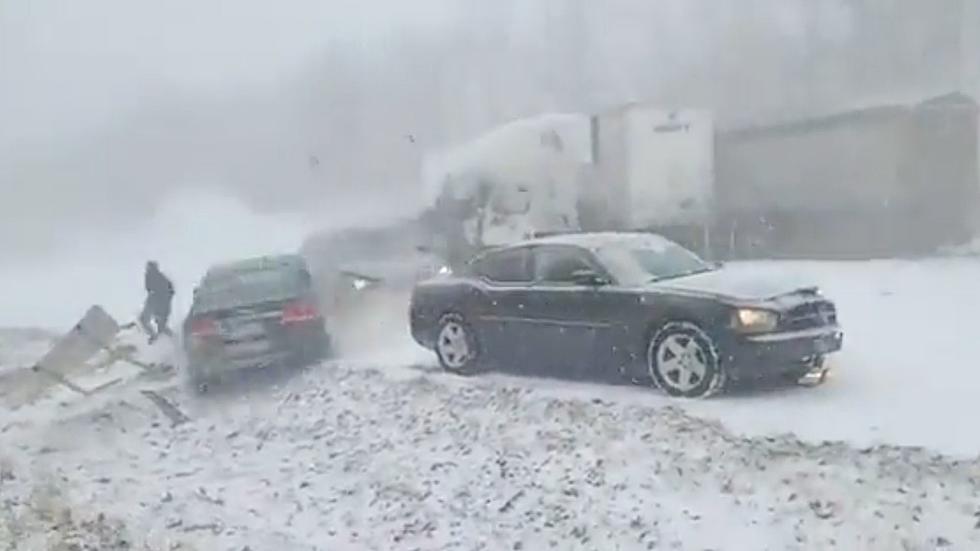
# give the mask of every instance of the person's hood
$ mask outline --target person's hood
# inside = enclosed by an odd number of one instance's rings
[[[816,286],[792,276],[763,275],[758,273],[722,267],[714,270],[688,276],[652,283],[651,287],[705,295],[742,301],[755,301],[770,300],[792,294],[812,294],[818,291]]]

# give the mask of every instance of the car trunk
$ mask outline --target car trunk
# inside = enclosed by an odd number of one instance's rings
[[[190,351],[194,356],[215,359],[224,359],[234,362],[266,358],[274,359],[291,353],[302,347],[304,340],[315,338],[323,331],[323,319],[312,298],[298,296],[196,313],[193,317],[190,325],[192,346]]]
[[[239,307],[216,312],[214,316],[216,320],[220,342],[224,349],[225,355],[231,358],[252,357],[270,353],[283,344],[287,328],[282,322],[284,310],[291,300],[283,300]]]

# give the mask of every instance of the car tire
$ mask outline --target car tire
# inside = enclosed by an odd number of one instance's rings
[[[726,377],[714,339],[696,324],[685,322],[671,322],[664,325],[653,334],[648,343],[646,356],[648,373],[655,386],[671,396],[689,398],[707,398],[724,390]]]
[[[332,352],[332,341],[330,335],[325,332],[315,336],[309,341],[303,344],[298,352],[293,355],[288,361],[289,367],[301,369],[315,366],[330,359]]]
[[[324,332],[321,338],[319,353],[317,360],[320,362],[326,361],[331,359],[333,355],[333,339],[330,333]]]
[[[434,348],[441,367],[446,371],[460,375],[472,375],[481,371],[481,352],[479,340],[475,330],[466,321],[463,316],[455,313],[448,313],[441,318],[438,327]]]
[[[220,383],[220,376],[208,369],[200,362],[194,361],[189,354],[185,358],[185,364],[184,362],[187,383],[195,394],[201,395],[209,393],[215,385]]]
[[[193,392],[202,395],[208,393],[212,382],[210,378],[205,375],[199,368],[195,368],[193,364],[188,364],[188,381]]]

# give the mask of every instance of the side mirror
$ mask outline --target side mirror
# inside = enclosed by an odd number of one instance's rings
[[[428,246],[424,245],[417,245],[415,248],[417,252],[428,254],[432,253],[432,248]]]
[[[596,287],[607,285],[609,282],[604,276],[591,269],[581,269],[573,272],[572,275],[572,280],[575,284]]]

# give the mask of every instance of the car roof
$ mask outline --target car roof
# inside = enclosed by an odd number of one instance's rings
[[[305,259],[301,256],[296,254],[285,254],[281,255],[270,255],[254,257],[221,263],[213,266],[208,270],[206,278],[214,278],[234,274],[273,269],[294,270],[304,269],[306,265]]]
[[[551,245],[557,245],[576,246],[591,250],[609,246],[628,246],[659,249],[673,244],[671,241],[660,235],[652,233],[636,232],[585,232],[581,233],[566,233],[531,239],[508,247]]]

